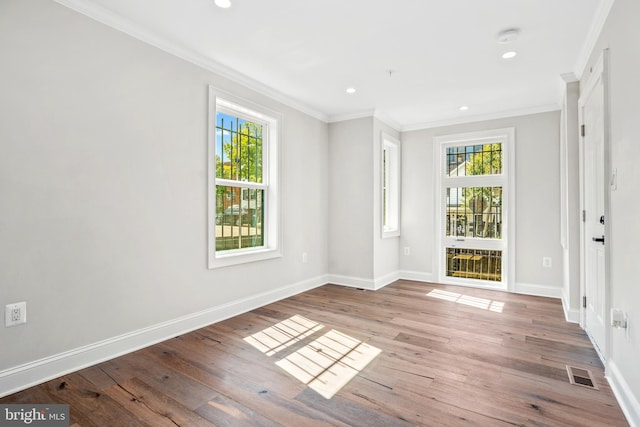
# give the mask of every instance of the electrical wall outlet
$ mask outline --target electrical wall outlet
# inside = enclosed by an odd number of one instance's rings
[[[26,323],[27,319],[26,306],[26,302],[18,302],[20,303],[7,304],[5,307],[5,326],[8,327],[14,326]]]
[[[308,263],[308,254],[307,252],[303,252],[302,255],[302,263]]]
[[[405,256],[409,256],[411,255],[411,251],[410,247],[404,247],[403,250],[403,252]]]
[[[542,266],[546,268],[551,268],[552,266],[552,258],[550,257],[543,257],[542,260]]]

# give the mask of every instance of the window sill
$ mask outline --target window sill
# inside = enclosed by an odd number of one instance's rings
[[[281,257],[282,255],[279,249],[261,248],[260,249],[250,250],[236,250],[221,254],[216,254],[213,258],[209,260],[209,269],[219,268],[228,266],[237,265]]]
[[[396,228],[397,229],[384,229],[383,228],[381,237],[384,239],[386,238],[399,237],[400,235],[400,229]]]

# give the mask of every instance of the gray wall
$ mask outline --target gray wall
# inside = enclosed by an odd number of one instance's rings
[[[638,364],[640,349],[640,286],[638,282],[638,246],[635,240],[640,239],[640,228],[638,224],[638,184],[640,180],[640,169],[637,162],[640,157],[640,145],[638,141],[640,133],[640,116],[637,101],[640,97],[640,85],[638,81],[638,71],[640,67],[640,27],[637,22],[640,15],[640,3],[636,0],[616,0],[582,77],[581,85],[585,85],[589,75],[589,68],[595,65],[603,49],[608,48],[610,55],[610,120],[611,166],[618,170],[617,189],[611,193],[611,234],[609,238],[611,254],[611,276],[610,289],[611,307],[623,309],[628,314],[630,322],[628,331],[610,329],[611,342],[608,362],[609,374],[617,384],[618,391],[625,393],[627,400],[622,402],[629,411],[633,411],[635,425],[640,425],[640,370]]]
[[[0,327],[0,370],[73,349],[122,334],[325,275],[328,269],[328,125],[96,22],[48,0],[3,0],[0,5],[0,184],[0,305],[26,300],[28,304],[28,324],[12,328]],[[284,114],[281,191],[284,229],[283,258],[214,270],[207,270],[207,90],[209,83]],[[301,263],[301,252],[309,252],[308,264]]]
[[[432,278],[435,246],[432,238],[434,231],[434,174],[433,143],[434,137],[468,132],[511,127],[515,128],[516,218],[516,282],[513,289],[520,292],[560,296],[562,287],[562,255],[560,240],[559,140],[560,112],[545,113],[407,132],[402,134],[403,187],[402,200],[402,228],[401,247],[411,247],[411,256],[401,256],[400,268],[406,275],[428,279]],[[542,259],[545,255],[553,258],[552,268],[542,268]]]
[[[383,132],[399,140],[401,135],[397,131],[378,119],[374,119],[373,126],[372,144],[373,148],[373,173],[372,177],[373,189],[373,226],[372,230],[374,249],[374,279],[378,281],[378,285],[385,284],[396,279],[399,267],[400,246],[399,248],[400,236],[383,238],[381,236],[382,220],[382,188],[381,190],[382,163],[381,154],[382,146],[381,133]]]
[[[335,275],[368,280],[373,279],[373,243],[371,231],[373,220],[372,214],[373,196],[371,189],[371,177],[373,173],[372,130],[373,117],[357,119],[329,124],[329,139],[330,143],[328,176],[329,180],[329,261],[328,271]]]
[[[399,132],[374,117],[358,118],[329,124],[330,158],[329,234],[329,270],[330,278],[333,282],[345,285],[374,289],[387,284],[398,278],[399,258],[399,237],[381,238],[381,131],[399,139]]]

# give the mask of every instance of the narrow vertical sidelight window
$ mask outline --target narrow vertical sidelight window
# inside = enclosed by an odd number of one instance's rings
[[[400,142],[396,139],[382,132],[381,137],[381,144],[382,148],[381,153],[381,186],[382,192],[381,196],[382,214],[382,237],[392,237],[400,235]]]

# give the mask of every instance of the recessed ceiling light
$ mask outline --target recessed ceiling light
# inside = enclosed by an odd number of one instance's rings
[[[346,89],[346,93],[349,94],[354,94],[356,91],[356,89],[352,87],[350,87]]]
[[[231,1],[229,0],[214,0],[214,2],[218,7],[223,8],[229,8],[231,5]]]
[[[504,53],[503,52],[502,58],[505,59],[509,59],[514,58],[517,54],[517,52],[513,51],[508,51]]]
[[[469,110],[469,107],[465,105],[461,106],[458,109],[461,111],[465,111]]]

